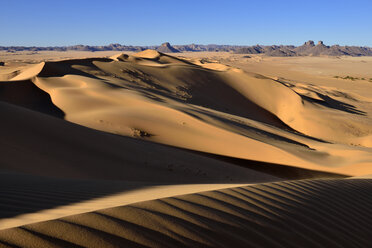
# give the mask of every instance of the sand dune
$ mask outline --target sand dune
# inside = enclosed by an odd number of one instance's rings
[[[315,180],[293,181],[225,189],[161,199],[87,213],[0,231],[0,243],[5,247],[151,247],[319,247],[369,247],[371,234],[370,221],[372,203],[368,197],[371,189],[371,181],[366,179],[352,179],[348,180]]]
[[[368,197],[371,182],[367,179],[372,173],[372,105],[371,84],[362,79],[370,75],[356,75],[351,85],[334,76],[356,61],[312,58],[267,58],[256,56],[246,58],[221,53],[205,58],[183,53],[177,57],[151,50],[133,54],[119,54],[109,57],[78,58],[6,65],[0,72],[0,149],[0,247],[303,247],[366,247],[370,242],[370,203]],[[320,68],[319,63],[332,63],[331,67]]]
[[[372,130],[370,118],[362,111],[347,106],[313,88],[312,92],[318,96],[323,96],[324,101],[312,97],[295,87],[287,83],[258,74],[248,73],[238,69],[214,63],[203,63],[177,58],[151,50],[132,55],[120,55],[110,58],[94,58],[41,63],[20,73],[9,82],[20,79],[24,80],[28,77],[31,82],[50,95],[54,105],[65,113],[65,120],[96,129],[122,135],[136,137],[165,144],[198,151],[239,158],[300,167],[356,176],[372,172],[368,165],[372,161],[370,144]],[[360,145],[351,148],[350,144]]]
[[[208,190],[212,190],[231,187],[235,187],[243,185],[235,183],[213,184],[169,184],[121,181],[119,180],[95,180],[58,178],[11,173],[2,173],[0,176],[2,189],[0,192],[1,195],[0,230],[24,225],[37,222],[51,220],[63,217],[102,209],[115,207],[143,201],[153,200],[164,197],[170,197],[184,194],[188,194]]]
[[[235,183],[250,183],[249,176],[254,181],[263,176],[264,181],[271,177],[254,171],[250,172],[244,168],[186,151],[131,138],[112,135],[89,129],[46,115],[0,102],[0,108],[2,116],[7,116],[0,123],[0,133],[2,138],[0,144],[3,155],[0,160],[2,170],[46,176],[89,179],[104,179],[159,183],[223,183],[227,181]]]

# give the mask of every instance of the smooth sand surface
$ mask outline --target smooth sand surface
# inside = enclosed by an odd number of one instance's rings
[[[230,53],[197,53],[165,54],[150,50],[134,54],[63,53],[21,54],[3,59],[7,64],[0,68],[0,150],[0,247],[286,247],[342,246],[361,247],[372,242],[369,231],[371,182],[367,179],[372,173],[372,85],[371,58],[315,57],[278,58],[253,55],[249,58]]]

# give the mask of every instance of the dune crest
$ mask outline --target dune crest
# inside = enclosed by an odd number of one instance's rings
[[[154,50],[148,49],[134,54],[132,55],[134,56],[143,58],[152,59],[158,59],[162,54],[159,52]]]
[[[368,247],[371,233],[369,219],[371,215],[372,202],[363,196],[371,191],[371,180],[363,179],[351,179],[349,180],[308,180],[274,183],[218,190],[155,200],[81,214],[0,231],[0,244],[21,247],[35,247],[40,246],[67,247],[81,246],[88,247],[120,247],[124,246],[139,247],[286,247],[299,246],[304,247],[325,246]],[[354,188],[360,186],[360,191]]]

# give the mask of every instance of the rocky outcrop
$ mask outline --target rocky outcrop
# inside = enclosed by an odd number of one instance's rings
[[[171,46],[169,42],[166,42],[164,43],[158,48],[156,50],[163,53],[176,53],[180,52],[180,51]]]
[[[372,48],[368,47],[346,46],[332,45],[334,46],[326,46],[322,41],[318,41],[316,46],[313,40],[309,40],[302,45],[297,47],[291,46],[260,46],[261,50],[254,49],[258,46],[244,47],[236,49],[235,53],[250,54],[255,54],[259,53],[264,54],[268,56],[329,56],[372,56]]]

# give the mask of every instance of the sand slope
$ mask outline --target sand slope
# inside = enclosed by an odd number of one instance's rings
[[[127,137],[122,137],[104,133],[83,127],[46,115],[0,102],[0,112],[2,116],[7,116],[0,123],[0,134],[2,138],[0,144],[3,155],[0,159],[2,171],[3,170],[39,175],[72,178],[101,179],[165,183],[198,183],[207,182],[222,183],[227,180],[231,182],[250,183],[247,176],[252,175],[252,181],[260,177],[258,172],[253,175],[244,168],[196,154],[181,150]]]
[[[28,225],[16,228],[0,231],[0,243],[5,247],[172,247],[368,247],[370,243],[371,228],[370,223],[372,203],[368,197],[372,185],[369,179],[351,179],[349,180],[314,180],[292,181],[226,189],[161,199],[71,216],[60,219]]]
[[[247,184],[227,183],[219,184],[215,183],[191,184],[162,184],[160,180],[158,183],[133,182],[114,180],[103,180],[71,179],[29,175],[13,173],[0,173],[1,183],[0,198],[0,230],[24,225],[37,222],[51,220],[62,217],[84,213],[102,209],[115,207],[143,201],[153,200],[164,197],[170,197],[185,194],[195,193],[202,191],[241,186]]]
[[[49,94],[54,105],[64,113],[64,118],[75,123],[96,129],[117,134],[139,138],[183,148],[237,158],[268,162],[355,176],[370,173],[372,169],[368,165],[372,162],[370,142],[372,131],[371,119],[361,110],[357,110],[342,104],[329,96],[322,95],[322,91],[316,92],[316,96],[323,96],[324,103],[300,91],[298,86],[294,87],[284,82],[253,73],[247,73],[242,70],[216,63],[207,63],[200,60],[187,60],[174,57],[151,50],[147,50],[133,55],[122,54],[108,58],[98,58],[80,59],[41,63],[23,71],[9,81],[17,85],[19,81],[28,78],[30,82]],[[350,144],[359,144],[351,148]]]
[[[108,134],[71,123],[55,117],[5,103],[0,103],[0,114],[7,117],[0,122],[0,132],[1,136],[0,147],[2,154],[0,158],[0,229],[16,226],[37,221],[52,219],[68,215],[139,201],[180,194],[195,192],[203,188],[206,190],[227,187],[228,184],[242,184],[271,181],[282,180],[276,176],[249,169],[199,154],[132,138]]]

